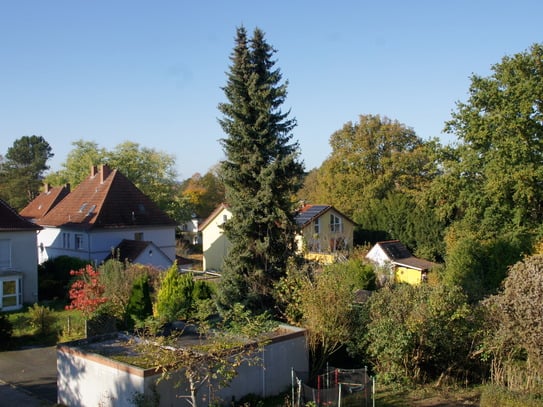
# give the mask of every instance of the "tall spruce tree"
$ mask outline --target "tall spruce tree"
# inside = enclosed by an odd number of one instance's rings
[[[226,201],[233,216],[224,223],[224,231],[231,245],[224,262],[222,283],[219,292],[219,300],[224,307],[239,302],[256,312],[271,308],[273,304],[272,288],[274,283],[285,273],[287,261],[295,252],[294,234],[293,199],[301,184],[304,166],[299,160],[299,144],[293,141],[291,132],[297,122],[289,117],[290,111],[284,113],[280,110],[287,96],[287,82],[282,82],[282,75],[279,69],[274,68],[275,62],[272,58],[276,51],[265,41],[263,32],[256,28],[250,41],[243,26],[237,30],[236,43],[231,58],[232,64],[227,75],[227,83],[223,90],[228,101],[219,105],[219,110],[224,115],[219,121],[227,137],[221,140],[226,159],[221,163],[221,172],[224,181]]]

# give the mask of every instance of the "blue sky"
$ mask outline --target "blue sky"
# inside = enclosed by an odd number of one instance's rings
[[[225,136],[216,120],[221,116],[216,106],[225,99],[221,87],[225,85],[236,28],[243,24],[251,35],[256,26],[264,31],[266,40],[276,49],[275,59],[289,85],[284,110],[290,109],[299,124],[292,133],[301,146],[301,157],[307,169],[318,167],[330,153],[329,139],[332,133],[362,114],[380,114],[412,127],[422,139],[440,137],[445,144],[455,141],[441,132],[457,101],[466,101],[471,74],[491,75],[490,68],[505,56],[525,51],[534,43],[543,41],[543,3],[539,0],[495,1],[483,0],[296,1],[230,1],[52,0],[0,0],[0,154],[4,155],[16,139],[34,134],[46,138],[56,155],[50,162],[52,171],[59,169],[75,140],[93,141],[108,149],[128,140],[175,155],[180,179],[188,178],[195,172],[204,173],[224,157],[218,140]]]

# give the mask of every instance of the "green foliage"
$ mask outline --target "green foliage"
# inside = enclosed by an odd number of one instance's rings
[[[472,75],[468,102],[459,102],[451,120],[446,124],[446,131],[455,135],[461,142],[444,163],[444,176],[436,186],[445,193],[436,202],[438,207],[448,206],[448,212],[455,219],[467,219],[466,225],[486,237],[494,237],[502,233],[537,228],[543,219],[543,189],[540,184],[543,174],[540,157],[543,152],[543,143],[541,137],[543,130],[541,94],[543,88],[542,45],[534,44],[529,50],[504,59],[492,67],[492,74],[488,77]]]
[[[145,276],[149,279],[149,289],[159,283],[157,282],[162,271],[150,266],[145,266],[138,264],[123,263],[115,259],[110,259],[99,266],[99,279],[104,288],[104,296],[107,300],[106,308],[108,313],[120,321],[130,322],[130,319],[126,320],[128,303],[134,284],[136,280]]]
[[[45,181],[53,185],[59,185],[70,184],[73,189],[89,176],[90,167],[108,163],[106,157],[107,153],[104,148],[100,148],[96,142],[91,141],[87,141],[80,139],[71,143],[73,148],[67,155],[65,160],[62,164],[62,169],[54,173],[50,174],[46,177]]]
[[[514,392],[498,386],[492,385],[488,385],[483,388],[480,400],[480,407],[493,407],[497,406],[504,407],[541,407],[543,404],[543,399],[541,395],[535,395],[518,392]]]
[[[273,309],[273,285],[285,272],[288,259],[295,251],[294,237],[295,225],[292,200],[299,187],[303,173],[303,165],[298,161],[299,145],[293,142],[291,132],[296,123],[280,110],[287,93],[286,83],[281,83],[282,75],[274,66],[275,62],[272,58],[275,51],[266,42],[262,31],[255,28],[252,39],[248,40],[245,28],[237,28],[236,44],[231,57],[232,63],[224,90],[227,101],[218,106],[223,116],[219,121],[227,137],[221,140],[226,158],[222,163],[220,171],[225,187],[226,199],[233,216],[224,224],[224,232],[231,245],[224,262],[223,275],[218,295],[221,305],[227,308],[238,302],[243,302],[251,311]]]
[[[28,309],[28,315],[30,326],[34,329],[36,334],[43,336],[50,334],[55,320],[55,317],[52,310],[48,307],[36,303]]]
[[[450,242],[447,252],[446,265],[442,280],[448,284],[459,285],[464,289],[471,301],[478,301],[491,294],[496,293],[507,273],[508,267],[520,260],[522,254],[528,251],[531,244],[530,236],[513,236],[509,234],[492,239],[484,240],[478,239],[474,236],[462,236]],[[451,237],[451,231],[448,236]]]
[[[443,374],[454,379],[469,380],[465,375],[476,374],[480,369],[471,357],[473,343],[477,338],[481,320],[476,308],[470,306],[460,288],[444,286],[432,287],[425,285],[420,286],[398,285],[394,287],[386,287],[374,293],[367,303],[368,310],[366,334],[360,338],[359,348],[366,347],[380,380],[384,382],[423,383],[436,379]]]
[[[14,141],[13,145],[8,150],[5,156],[5,161],[0,164],[0,196],[7,201],[9,205],[19,211],[38,195],[44,173],[49,167],[46,162],[54,155],[50,146],[44,138],[33,135],[34,136],[24,136]]]
[[[311,371],[315,373],[321,370],[330,356],[340,349],[349,339],[354,328],[356,314],[353,310],[355,288],[362,283],[361,279],[350,269],[338,266],[313,273],[307,267],[300,270],[290,267],[286,277],[281,280],[277,287],[281,305],[292,300],[286,308],[286,316],[298,319],[290,321],[307,329],[307,341],[311,355],[312,364]]]
[[[337,274],[338,278],[345,278],[345,283],[350,285],[353,290],[359,289],[368,290],[376,290],[376,275],[374,271],[374,267],[360,259],[356,258],[352,258],[345,262],[332,264],[325,267],[327,272]]]
[[[251,311],[247,309],[241,304],[237,302],[231,309],[224,311],[221,315],[224,321],[223,327],[231,333],[249,338],[254,338],[264,333],[271,331],[277,327],[277,323],[273,321],[269,312],[265,312],[254,316]]]
[[[125,320],[130,328],[134,322],[143,321],[152,315],[153,310],[150,293],[149,276],[145,275],[142,275],[135,279],[132,288],[126,309],[126,316]]]
[[[156,307],[159,318],[163,321],[168,322],[174,321],[178,319],[183,319],[187,320],[193,317],[197,306],[197,302],[211,297],[212,290],[205,281],[201,281],[195,282],[194,277],[192,273],[188,273],[180,274],[175,263],[165,274],[162,279],[158,290]]]
[[[486,335],[483,347],[483,355],[491,361],[491,378],[495,384],[509,387],[510,391],[541,392],[540,382],[543,377],[543,311],[539,305],[543,294],[543,255],[538,254],[528,257],[512,266],[507,277],[504,281],[503,288],[501,292],[487,299],[484,303],[486,311]]]
[[[374,200],[380,201],[393,192],[410,193],[421,190],[431,179],[436,169],[432,169],[430,142],[426,144],[417,136],[413,130],[398,122],[378,115],[361,115],[357,123],[348,122],[330,137],[332,152],[329,157],[318,170],[319,201],[332,204],[344,213],[355,219],[366,214],[368,203]]]
[[[6,314],[0,312],[0,350],[4,350],[9,348],[12,340],[13,330],[13,326]]]
[[[74,147],[63,164],[63,168],[55,173],[48,176],[46,181],[54,185],[59,185],[68,183],[74,188],[89,176],[90,167],[102,164],[107,164],[112,168],[119,170],[145,194],[151,198],[157,205],[174,219],[180,222],[190,219],[191,211],[187,200],[182,198],[176,181],[177,175],[175,168],[175,156],[150,148],[142,147],[137,143],[128,141],[120,144],[110,151],[100,147],[94,142],[79,140],[72,143]]]
[[[48,260],[38,266],[38,293],[40,300],[52,300],[56,298],[63,299],[68,299],[68,289],[69,283],[72,278],[70,274],[70,270],[78,270],[84,268],[90,262],[77,258],[63,255]]]

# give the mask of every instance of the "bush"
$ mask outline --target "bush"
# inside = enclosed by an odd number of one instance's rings
[[[197,301],[206,299],[210,297],[212,292],[211,287],[206,283],[202,281],[194,282],[194,277],[192,273],[182,274],[177,270],[177,266],[173,265],[166,273],[161,281],[160,288],[158,291],[156,308],[160,319],[164,322],[170,322],[179,319],[190,319],[193,315],[196,309]]]
[[[51,309],[47,307],[39,305],[36,303],[31,307],[29,307],[28,312],[29,321],[30,325],[36,332],[36,334],[45,336],[51,333],[55,321],[55,317]]]
[[[541,407],[543,404],[543,397],[523,393],[511,392],[504,388],[492,385],[488,385],[483,388],[480,401],[480,407],[493,407],[497,406],[504,407],[516,407],[520,406],[527,407]]]
[[[0,313],[0,349],[7,349],[11,343],[12,335],[13,331],[13,327],[6,314]]]
[[[89,262],[77,258],[66,256],[60,256],[49,260],[48,260],[38,266],[38,294],[40,300],[51,300],[56,298],[67,299],[68,297],[68,286],[71,279],[70,270],[78,270],[85,267]]]
[[[149,283],[149,277],[146,275],[142,275],[135,280],[133,284],[126,310],[126,315],[125,320],[128,328],[133,328],[135,322],[143,321],[152,315],[152,306]]]

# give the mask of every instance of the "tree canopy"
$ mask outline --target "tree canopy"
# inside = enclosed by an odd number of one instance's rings
[[[72,188],[76,186],[89,176],[91,165],[107,164],[112,168],[119,170],[145,194],[151,198],[158,206],[179,222],[190,219],[191,212],[187,200],[183,199],[177,180],[177,173],[175,167],[175,156],[150,148],[141,146],[137,143],[128,141],[119,144],[111,151],[99,147],[97,143],[89,141],[79,140],[72,143],[74,147],[69,153],[60,170],[47,176],[46,181],[54,185],[70,184]]]
[[[284,274],[288,258],[294,251],[294,239],[293,198],[300,185],[304,166],[298,161],[299,151],[298,144],[292,141],[292,130],[297,122],[280,109],[287,95],[287,83],[282,83],[282,76],[279,69],[274,68],[275,62],[272,58],[275,51],[264,39],[264,34],[259,28],[255,29],[251,41],[247,37],[247,32],[243,26],[237,29],[234,51],[231,56],[232,65],[227,75],[227,85],[223,88],[227,101],[218,105],[223,116],[218,120],[227,136],[221,140],[226,158],[221,165],[221,173],[225,186],[226,200],[233,215],[224,225],[225,233],[231,244],[224,263],[221,291],[221,300],[225,305],[243,301],[252,310],[268,308],[273,303],[271,290],[274,281]]]
[[[543,104],[541,96],[543,92],[543,45],[535,44],[527,51],[503,59],[492,67],[493,74],[487,77],[472,75],[468,102],[457,102],[457,108],[446,127],[448,132],[457,136],[461,143],[457,149],[455,159],[445,162],[445,177],[442,182],[451,182],[449,201],[455,203],[455,213],[466,219],[468,225],[482,232],[486,236],[495,236],[505,231],[538,228],[543,218],[543,189],[540,182],[543,177]]]
[[[47,141],[41,136],[34,136],[25,136],[15,140],[12,146],[8,150],[3,161],[0,166],[0,194],[11,206],[19,210],[21,209],[39,194],[42,183],[44,172],[49,169],[47,161],[54,156],[52,149]]]

